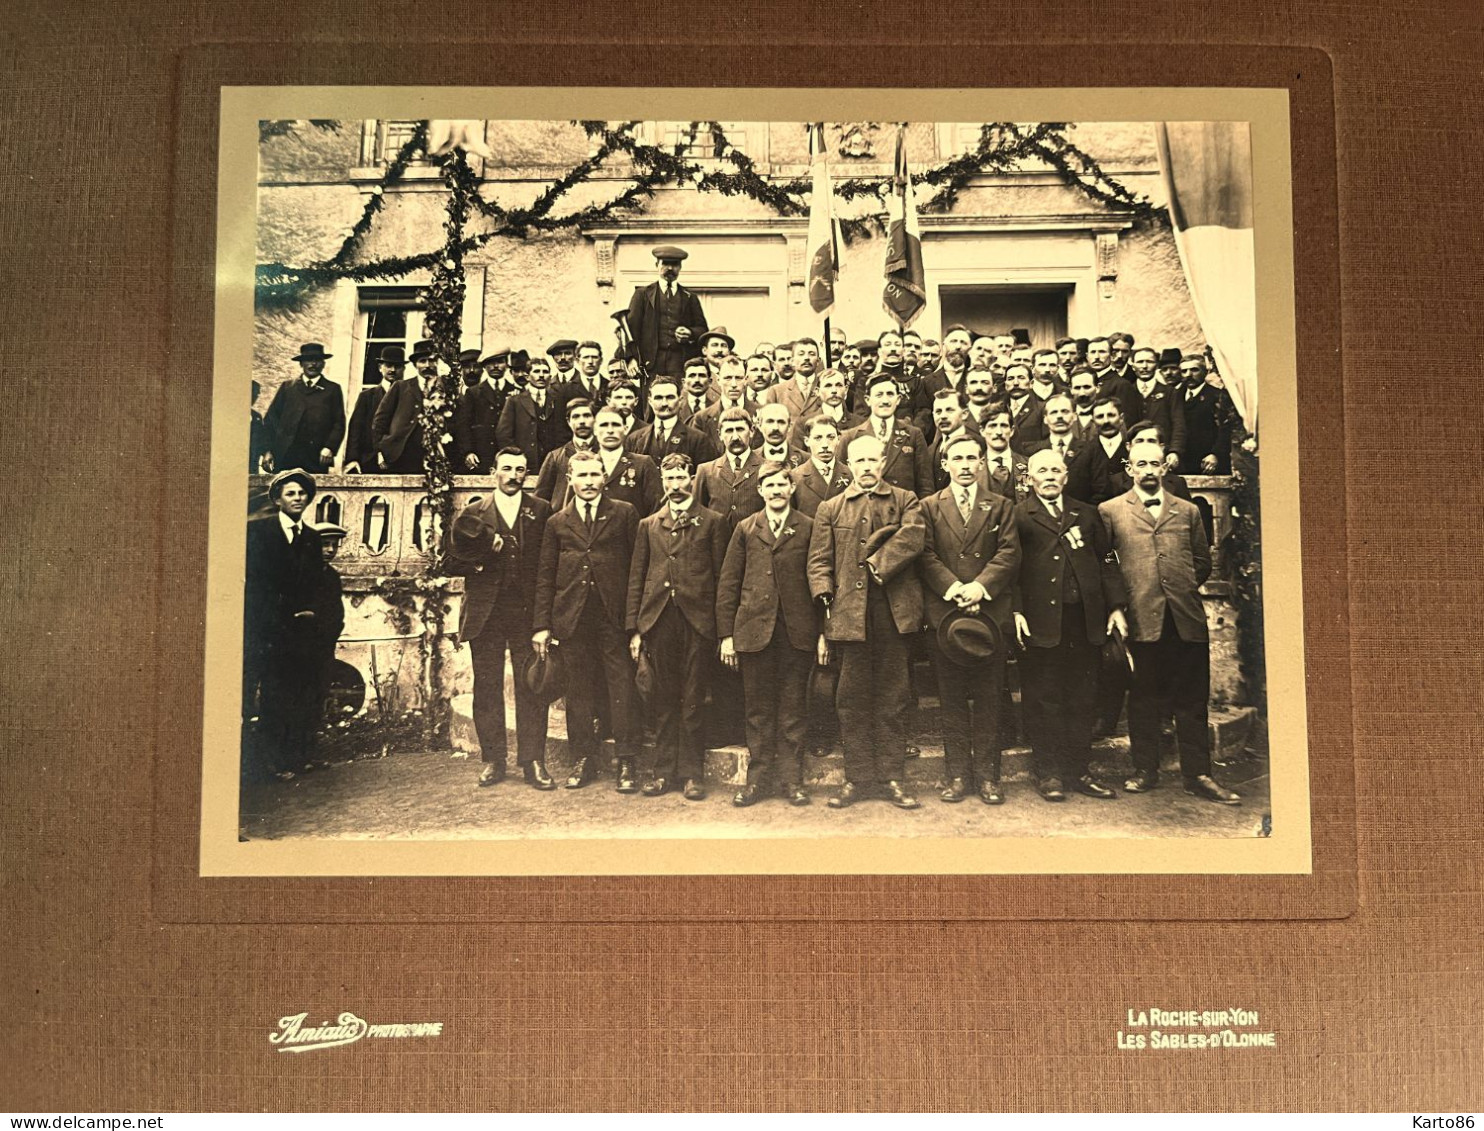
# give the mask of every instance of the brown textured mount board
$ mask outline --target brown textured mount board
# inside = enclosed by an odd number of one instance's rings
[[[0,223],[5,227],[10,407],[4,448],[15,487],[41,473],[43,492],[13,490],[4,727],[4,1098],[20,1110],[551,1109],[1478,1109],[1482,1100],[1478,793],[1481,624],[1477,572],[1478,464],[1460,455],[1423,491],[1406,481],[1425,437],[1446,453],[1478,451],[1476,308],[1479,13],[1471,6],[1312,5],[1288,9],[1073,4],[998,12],[991,28],[980,5],[835,10],[794,5],[649,6],[640,25],[629,7],[501,8],[359,4],[352,10],[251,3],[222,6],[9,6]],[[172,175],[212,152],[179,144],[189,108],[180,63],[190,44],[290,36],[321,41],[316,49],[262,48],[256,82],[368,81],[369,38],[395,39],[406,82],[677,81],[1020,85],[1250,82],[1290,86],[1294,101],[1298,342],[1304,365],[1305,578],[1317,872],[1354,892],[1330,906],[1349,918],[1301,921],[945,921],[957,902],[1024,898],[999,877],[902,912],[888,881],[665,880],[694,922],[409,922],[448,911],[443,887],[497,915],[521,885],[425,880],[195,885],[195,824],[169,821],[196,796],[210,316],[186,298],[209,266],[172,260],[173,250],[211,233],[210,206],[172,193]],[[1128,1008],[1253,1008],[1278,1035],[1277,1048],[1139,1055],[1115,1047]],[[304,1056],[279,1056],[266,1039],[281,1016],[346,1010],[377,1021],[444,1021],[436,1041],[372,1041]],[[300,918],[268,925],[193,923],[272,904]],[[623,912],[634,895],[609,881],[582,881],[579,894]],[[575,893],[545,880],[524,887],[557,918]],[[902,918],[817,920],[813,903],[856,914],[863,900]],[[330,924],[344,904],[355,921],[397,909],[404,922]],[[481,34],[504,46],[438,48]],[[1347,382],[1339,381],[1342,282]]]

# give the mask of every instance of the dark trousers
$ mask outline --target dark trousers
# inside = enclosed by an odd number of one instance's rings
[[[1175,717],[1181,772],[1186,778],[1210,774],[1210,744],[1208,710],[1210,677],[1208,641],[1188,642],[1181,639],[1168,604],[1160,638],[1157,642],[1128,644],[1135,666],[1129,697],[1129,729],[1132,761],[1138,770],[1157,770],[1159,765],[1159,745],[1162,704],[1167,702]]]
[[[1028,645],[1021,656],[1023,713],[1029,740],[1033,750],[1033,772],[1041,779],[1052,777],[1076,779],[1087,774],[1091,755],[1091,740],[1098,697],[1102,647],[1089,643],[1082,604],[1063,607],[1060,644],[1050,647]]]
[[[548,706],[529,691],[522,676],[532,650],[529,631],[517,629],[507,634],[499,625],[523,625],[529,623],[529,616],[504,618],[497,608],[482,632],[469,642],[473,680],[473,716],[483,762],[506,766],[508,752],[507,743],[505,681],[505,655],[508,647],[513,674],[517,744],[517,765],[524,766],[544,758],[548,723]]]
[[[260,751],[263,764],[270,772],[303,770],[312,755],[315,735],[322,720],[324,701],[320,651],[309,629],[294,626],[268,650],[261,670],[258,693]]]
[[[593,725],[599,696],[606,698],[618,755],[624,758],[634,757],[637,751],[633,672],[627,636],[621,625],[610,622],[597,598],[589,598],[573,635],[561,641],[560,649],[566,672],[566,706],[569,746],[575,760],[597,755],[597,739]]]
[[[983,782],[999,780],[1001,756],[999,728],[1005,681],[1005,655],[1003,651],[972,666],[960,666],[948,658],[938,645],[936,635],[932,634],[932,649],[938,684],[945,753],[946,777],[971,779]]]
[[[802,783],[801,749],[808,723],[805,704],[813,657],[813,652],[795,649],[790,643],[784,625],[778,622],[771,642],[760,652],[738,654],[744,689],[746,713],[746,739],[749,752],[748,784],[762,784],[771,772],[780,785],[795,786]]]
[[[842,652],[837,704],[843,740],[846,780],[859,785],[904,779],[905,739],[901,726],[909,696],[909,642],[896,628],[887,596],[873,583],[868,584],[865,620],[866,640],[831,643]]]
[[[672,599],[644,638],[654,676],[650,713],[655,739],[654,776],[702,779],[704,775],[704,734],[703,711],[712,642],[694,631]]]

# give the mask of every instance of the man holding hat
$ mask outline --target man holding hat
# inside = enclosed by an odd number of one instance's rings
[[[421,411],[424,401],[438,393],[438,363],[432,340],[417,341],[411,359],[418,375],[413,379],[399,382],[388,389],[373,419],[373,426],[382,470],[390,474],[419,475],[424,474],[425,452]]]
[[[940,452],[950,484],[922,502],[925,531],[924,550],[918,564],[923,584],[928,621],[934,632],[932,653],[937,674],[943,722],[947,784],[940,797],[946,802],[959,803],[975,788],[984,804],[1001,804],[999,726],[1005,681],[1005,638],[1010,627],[1011,589],[1022,556],[1010,499],[988,489],[984,481],[984,440],[967,430],[949,439]]]
[[[480,379],[462,395],[454,412],[451,431],[454,438],[457,455],[451,462],[456,474],[490,475],[497,449],[497,427],[505,402],[519,388],[505,376],[510,354],[509,347],[499,346],[479,362],[484,373]]]
[[[300,365],[301,377],[283,383],[277,389],[263,420],[270,450],[265,466],[269,471],[299,468],[322,471],[330,467],[345,436],[346,424],[343,393],[339,385],[323,377],[325,362],[331,356],[320,343],[305,343],[293,359]]]
[[[279,471],[269,483],[269,497],[275,509],[271,515],[249,521],[247,535],[244,637],[244,714],[253,715],[253,696],[256,691],[260,757],[269,772],[293,773],[302,769],[308,760],[317,717],[316,687],[320,653],[316,603],[323,567],[319,534],[304,516],[317,488],[313,477],[300,468]]]
[[[656,282],[635,290],[628,309],[628,326],[632,341],[631,360],[651,378],[662,375],[680,378],[685,360],[699,353],[699,338],[709,328],[698,297],[677,282],[682,262],[688,257],[685,250],[665,244],[653,249],[659,277]]]
[[[527,684],[523,674],[531,657],[536,576],[551,506],[541,498],[521,491],[528,470],[524,453],[513,447],[498,452],[494,461],[495,491],[462,509],[451,525],[447,566],[449,573],[466,578],[458,632],[460,642],[469,644],[473,677],[474,719],[483,765],[478,784],[485,787],[503,780],[506,771],[505,656],[509,652],[515,687],[517,759],[527,782],[541,791],[556,788],[544,764],[549,707]]]
[[[1117,795],[1093,778],[1089,768],[1102,648],[1111,631],[1126,637],[1128,628],[1122,608],[1126,603],[1126,589],[1107,533],[1094,505],[1066,496],[1067,464],[1059,452],[1048,448],[1031,455],[1027,464],[1033,492],[1016,505],[1014,519],[1023,553],[1013,592],[1015,638],[1023,653],[1021,660],[1024,725],[1033,750],[1038,793],[1049,802],[1065,801],[1067,787],[1090,797],[1109,799]]]
[[[880,438],[864,433],[851,441],[845,453],[854,480],[842,493],[821,503],[812,526],[808,567],[811,596],[824,608],[826,640],[839,646],[842,661],[836,700],[844,743],[846,781],[827,804],[834,809],[851,805],[863,790],[879,783],[896,806],[911,810],[920,806],[905,784],[906,736],[902,727],[909,703],[909,637],[920,630],[923,613],[922,591],[913,564],[925,546],[922,510],[916,494],[894,487],[883,478],[884,449]]]
[[[402,377],[406,363],[403,347],[388,345],[381,348],[375,375],[368,378],[365,386],[358,395],[349,423],[343,469],[345,474],[373,473],[378,469],[373,421],[387,389]]]

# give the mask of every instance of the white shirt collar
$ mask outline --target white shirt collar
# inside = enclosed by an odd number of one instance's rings
[[[1105,437],[1100,434],[1098,438],[1106,454],[1111,457],[1122,443],[1124,438],[1120,435],[1116,435],[1113,437]]]
[[[516,524],[516,520],[523,498],[521,491],[511,495],[506,495],[503,491],[496,490],[494,494],[494,505],[506,525],[513,528]]]
[[[294,526],[298,525],[302,534],[303,526],[303,519],[297,520],[292,519],[284,512],[280,510],[278,515],[282,529],[286,538],[291,538]]]
[[[599,454],[603,461],[607,473],[611,475],[618,462],[622,459],[624,452],[622,445],[611,450],[599,448]]]

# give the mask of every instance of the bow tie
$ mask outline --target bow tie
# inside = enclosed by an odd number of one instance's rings
[[[1161,500],[1157,497],[1152,498],[1142,498],[1142,502],[1144,506],[1151,509],[1159,506]]]

